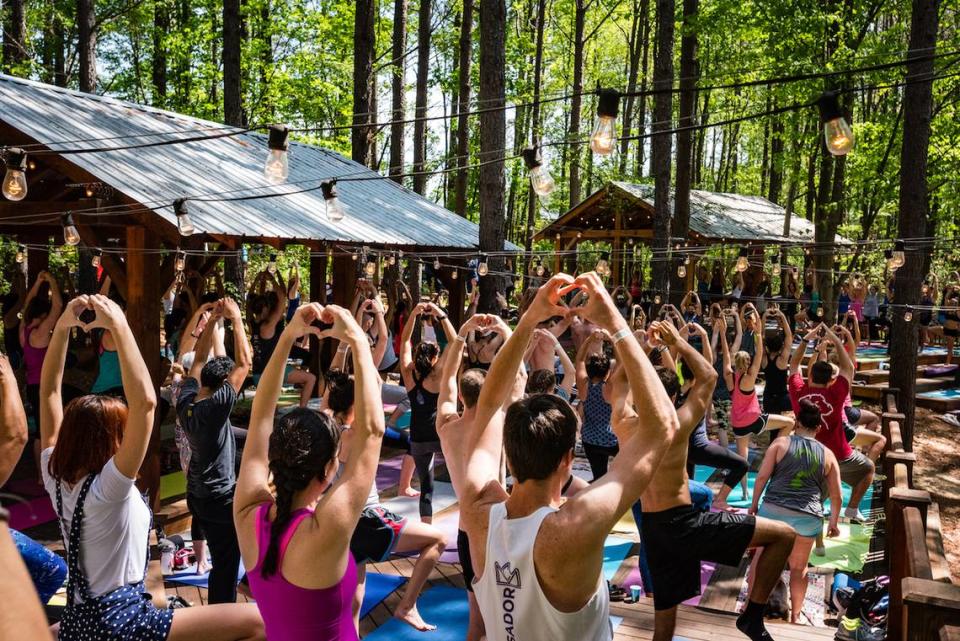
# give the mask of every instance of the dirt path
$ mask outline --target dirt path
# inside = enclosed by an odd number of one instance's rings
[[[936,418],[936,414],[924,409],[917,409],[917,431],[914,441],[914,448],[917,458],[914,473],[915,485],[929,491],[940,507],[941,527],[946,554],[955,582],[960,579],[960,452],[957,447],[960,440],[960,430]]]

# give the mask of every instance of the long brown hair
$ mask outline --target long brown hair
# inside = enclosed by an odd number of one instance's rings
[[[73,485],[81,480],[84,474],[99,473],[105,464],[119,449],[128,415],[127,406],[119,399],[109,396],[87,395],[71,400],[64,409],[63,419],[55,447],[49,462],[48,471],[53,478]]]

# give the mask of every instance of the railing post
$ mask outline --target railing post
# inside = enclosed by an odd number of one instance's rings
[[[900,451],[894,451],[890,450],[886,452],[883,461],[883,473],[886,477],[882,484],[884,498],[888,497],[890,489],[894,487],[895,475],[895,469],[897,465],[903,465],[906,470],[906,474],[909,488],[913,488],[913,469],[916,458],[916,454]]]
[[[943,627],[960,625],[960,587],[946,583],[912,577],[908,577],[902,580],[903,617],[899,625],[897,638],[912,641],[941,641]],[[892,640],[893,622],[888,615],[888,639]],[[891,615],[893,612],[893,595],[891,591]]]
[[[927,509],[931,501],[929,492],[900,487],[891,487],[886,506],[886,541],[890,572],[890,604],[888,612],[888,641],[915,641],[911,638],[902,636],[903,631],[902,622],[903,618],[902,581],[908,577],[907,546],[903,509],[910,507],[918,508],[921,519],[925,524]]]

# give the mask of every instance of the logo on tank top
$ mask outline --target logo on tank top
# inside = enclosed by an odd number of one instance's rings
[[[512,568],[510,561],[503,564],[495,561],[495,576],[497,585],[502,588],[502,597],[501,604],[502,612],[501,619],[504,626],[505,638],[509,641],[515,641],[514,631],[515,621],[513,614],[515,607],[516,590],[521,589],[521,580],[519,568]]]
[[[495,562],[496,582],[498,586],[511,587],[518,589],[522,588],[520,573],[519,569],[514,569],[509,561],[502,565],[498,562]]]

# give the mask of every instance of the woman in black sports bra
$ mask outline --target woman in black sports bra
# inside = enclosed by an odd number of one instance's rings
[[[421,520],[428,523],[432,522],[433,467],[435,454],[441,451],[440,441],[436,429],[436,417],[442,370],[439,344],[432,342],[421,341],[413,350],[412,338],[418,318],[428,316],[441,324],[448,343],[454,343],[456,332],[445,313],[433,303],[420,303],[413,310],[404,327],[401,343],[400,360],[402,379],[408,394],[411,406],[410,437],[411,442],[410,453],[413,457],[420,484],[419,508]]]
[[[481,333],[477,331],[472,331],[469,336],[467,343],[467,359],[465,369],[479,369],[484,371],[488,371],[494,357],[504,342],[502,335],[494,332]]]

